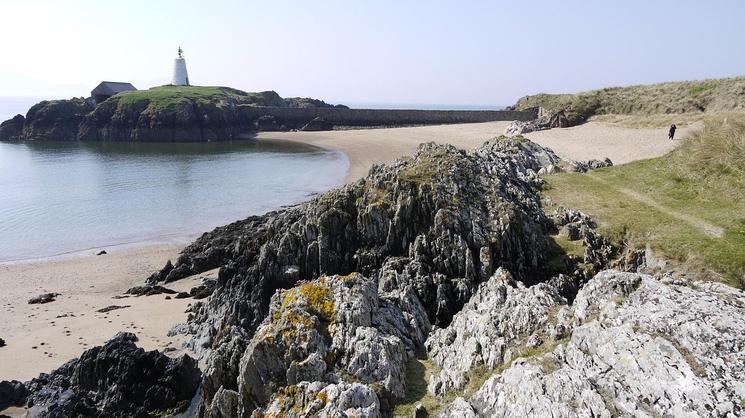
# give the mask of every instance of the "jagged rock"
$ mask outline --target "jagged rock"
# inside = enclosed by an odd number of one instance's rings
[[[507,370],[490,378],[467,402],[477,416],[530,416],[543,411],[551,411],[553,416],[737,416],[743,412],[741,401],[745,396],[745,386],[741,383],[745,373],[745,324],[741,319],[745,313],[745,296],[742,292],[718,283],[696,283],[691,285],[671,280],[668,284],[648,275],[603,271],[581,289],[571,309],[563,308],[558,317],[571,332],[570,339],[547,353],[515,360]],[[460,399],[458,409],[452,404],[439,416],[460,418],[466,400]]]
[[[42,417],[67,417],[71,416],[114,417],[149,416],[169,411],[173,412],[185,410],[194,394],[200,381],[200,373],[195,360],[186,355],[179,358],[170,358],[156,351],[146,352],[135,345],[136,335],[129,333],[119,333],[103,346],[98,346],[85,351],[79,359],[72,360],[49,374],[42,374],[24,385],[29,390],[28,401],[31,416]]]
[[[505,129],[504,135],[510,137],[536,131],[557,128],[563,128],[575,126],[584,122],[584,118],[571,109],[563,109],[550,114],[544,108],[540,108],[538,112],[538,118],[528,121],[512,121]]]
[[[207,279],[200,285],[192,288],[189,293],[194,299],[202,299],[208,297],[213,293],[216,286],[216,281],[212,279]]]
[[[527,288],[520,283],[515,281],[507,271],[500,269],[486,282],[481,284],[476,292],[447,328],[433,330],[426,342],[429,357],[438,365],[441,370],[439,374],[431,376],[428,386],[430,392],[439,395],[461,389],[469,380],[468,373],[478,367],[493,369],[509,361],[519,343],[531,338],[538,339],[537,333],[549,334],[548,328],[554,326],[555,312],[567,302],[553,286],[543,283]]]
[[[145,285],[141,286],[136,286],[129,289],[124,293],[137,296],[148,296],[160,294],[177,294],[178,292],[174,290],[158,285]]]
[[[18,114],[12,118],[7,120],[0,123],[0,140],[20,139],[25,121],[25,116]]]
[[[190,293],[186,292],[179,292],[173,297],[176,299],[182,299],[191,297]]]
[[[95,254],[98,255],[106,255],[107,253],[107,251],[103,250],[100,251]]]
[[[402,399],[405,393],[405,366],[412,352],[423,344],[423,339],[409,336],[405,342],[395,335],[401,330],[391,323],[391,317],[404,318],[395,302],[381,306],[375,281],[356,274],[324,277],[275,294],[272,298],[269,315],[251,340],[240,362],[240,373],[238,377],[241,411],[244,416],[257,407],[265,407],[264,413],[271,415],[278,409],[283,413],[288,413],[289,407],[278,399],[288,396],[300,382],[323,382],[323,385],[355,382],[368,386],[375,395],[375,404],[390,410],[393,401]],[[424,317],[413,319],[409,326],[428,325],[423,307],[418,306],[412,310]],[[415,329],[415,334],[424,337],[428,329]],[[401,328],[406,329],[408,325],[400,324]],[[417,303],[416,298],[408,302]],[[382,324],[379,329],[375,324]]]
[[[169,274],[173,269],[173,265],[170,259],[169,259],[161,270],[152,274],[146,281],[148,285],[152,285],[161,282],[165,281]]]
[[[0,381],[0,411],[12,406],[23,406],[25,403],[30,393],[23,383],[15,380],[11,381]]]
[[[511,137],[539,130],[548,129],[540,120],[536,119],[529,121],[513,121],[509,123],[505,129],[504,134],[506,136]]]
[[[33,298],[29,299],[28,304],[43,304],[52,302],[56,300],[55,298],[61,294],[58,293],[45,293],[40,295]]]
[[[5,340],[1,338],[0,339],[0,347],[4,347],[6,344]]]
[[[320,382],[302,382],[296,385],[283,388],[271,402],[262,415],[254,413],[253,417],[270,416],[278,416],[290,418],[301,418],[313,416],[324,417],[345,417],[376,418],[381,417],[380,406],[376,394],[369,386],[357,383],[324,384]]]
[[[554,153],[522,138],[491,140],[471,153],[446,145],[423,144],[412,158],[404,158],[388,166],[374,166],[367,178],[323,194],[304,204],[240,221],[208,232],[184,250],[176,262],[150,278],[168,282],[220,267],[215,290],[208,300],[190,308],[187,345],[216,367],[201,391],[205,412],[220,387],[238,392],[243,405],[265,405],[276,390],[301,379],[331,373],[327,363],[325,372],[314,351],[325,360],[326,348],[313,347],[312,351],[287,352],[266,341],[256,340],[259,325],[269,316],[271,296],[279,289],[295,286],[298,280],[358,272],[372,280],[380,314],[364,329],[344,339],[347,349],[334,366],[357,364],[351,372],[365,379],[384,381],[379,408],[387,412],[404,389],[396,370],[384,371],[391,378],[382,378],[381,371],[355,359],[355,347],[376,356],[386,356],[395,367],[421,349],[430,323],[445,327],[482,282],[488,279],[499,266],[509,270],[517,280],[530,284],[548,279],[547,261],[548,235],[553,226],[543,212],[537,190],[542,183],[538,170],[560,161]],[[250,347],[233,344],[229,351],[219,348],[229,343],[237,326],[252,340]],[[244,358],[242,390],[236,386],[235,356]],[[303,328],[304,335],[316,342],[326,341],[313,326]],[[250,372],[263,379],[249,377],[249,364],[260,364],[263,370]],[[275,380],[275,386],[255,384],[268,376]]]

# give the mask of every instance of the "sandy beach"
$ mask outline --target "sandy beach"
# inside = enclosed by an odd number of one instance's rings
[[[0,265],[0,307],[3,319],[0,323],[0,337],[6,341],[6,346],[0,349],[0,380],[28,380],[43,372],[48,372],[69,360],[78,357],[86,349],[103,343],[120,331],[134,332],[140,339],[139,345],[147,349],[163,349],[170,346],[179,349],[172,354],[179,355],[181,345],[177,338],[168,337],[167,332],[173,325],[185,321],[187,304],[194,302],[191,298],[165,300],[165,295],[158,295],[115,299],[130,287],[143,284],[146,277],[163,266],[168,259],[175,260],[183,244],[165,244],[111,250],[105,255],[79,255],[62,258]],[[186,291],[201,282],[197,276],[167,285],[175,291]],[[49,292],[60,293],[54,302],[43,304],[27,304],[30,298]],[[96,311],[109,305],[130,306],[105,313]]]
[[[390,162],[401,156],[412,153],[421,142],[448,143],[464,149],[473,149],[489,139],[503,134],[509,122],[489,122],[483,123],[444,125],[414,127],[307,132],[261,132],[257,139],[282,139],[301,142],[344,152],[349,157],[350,167],[346,181],[354,181],[364,176],[373,164]],[[590,122],[576,127],[561,129],[554,129],[529,133],[524,136],[542,145],[551,148],[561,157],[576,160],[598,159],[608,157],[616,164],[661,156],[674,148],[680,142],[667,140],[667,129],[636,129],[598,122]],[[700,123],[678,128],[677,139],[682,138],[693,129],[699,128]]]
[[[115,299],[130,287],[143,284],[145,278],[163,266],[168,259],[175,260],[183,244],[167,244],[115,249],[102,256],[88,254],[28,262],[0,264],[0,308],[3,314],[0,333],[7,345],[0,349],[0,379],[28,380],[42,372],[47,372],[80,355],[84,349],[104,343],[119,331],[131,331],[138,335],[141,346],[147,349],[180,348],[179,340],[166,336],[170,327],[186,320],[185,310],[192,299],[166,300],[164,295]],[[322,132],[266,132],[258,135],[259,140],[268,138],[297,141],[344,152],[351,161],[347,181],[353,181],[365,175],[372,164],[390,162],[415,150],[418,144],[430,141],[452,144],[465,149],[474,148],[488,139],[502,134],[508,122],[485,123],[381,129],[368,129]],[[617,164],[663,155],[680,143],[666,140],[666,129],[633,129],[601,123],[591,122],[581,126],[530,133],[525,136],[542,145],[550,147],[562,157],[581,160],[609,157]],[[61,293],[55,302],[31,305],[26,302],[31,298],[46,292]],[[174,290],[186,291],[200,282],[198,277],[192,277],[168,285]],[[95,311],[110,305],[131,305],[105,314]],[[698,126],[679,128],[679,139]]]

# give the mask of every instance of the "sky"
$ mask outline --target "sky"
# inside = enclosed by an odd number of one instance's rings
[[[178,46],[184,48],[191,84],[229,86],[248,91],[274,90],[283,96],[317,97],[332,103],[402,103],[484,105],[510,105],[522,96],[543,92],[574,92],[612,86],[745,75],[745,0],[548,1],[430,1],[382,0],[170,1],[0,0],[1,20],[0,96],[56,98],[87,95],[101,81],[127,81],[142,89],[169,83]]]

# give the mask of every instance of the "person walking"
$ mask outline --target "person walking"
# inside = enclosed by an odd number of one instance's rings
[[[669,139],[670,140],[674,140],[674,138],[675,132],[677,128],[675,124],[672,124],[670,127],[668,135]]]

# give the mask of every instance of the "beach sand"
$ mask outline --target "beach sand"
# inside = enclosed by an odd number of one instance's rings
[[[481,123],[394,128],[346,130],[310,132],[261,132],[256,139],[280,139],[296,141],[344,152],[348,156],[350,165],[347,181],[353,181],[365,176],[373,164],[391,162],[401,156],[411,154],[419,144],[425,142],[448,143],[464,149],[473,149],[489,139],[503,134],[509,122],[489,122]],[[527,138],[553,149],[560,157],[576,160],[601,159],[608,157],[616,164],[660,156],[675,148],[681,141],[668,141],[666,128],[650,129],[636,129],[598,122],[590,122],[576,127],[541,131],[525,134]],[[680,139],[693,129],[699,128],[701,124],[694,124],[687,127],[680,127],[677,135]]]
[[[130,287],[143,284],[146,277],[163,266],[168,259],[175,260],[183,244],[166,244],[114,249],[101,256],[88,254],[28,262],[0,264],[0,337],[6,341],[7,346],[0,348],[0,380],[17,379],[26,380],[58,367],[68,360],[78,357],[87,348],[104,343],[119,331],[131,331],[138,335],[141,346],[147,349],[161,349],[170,346],[180,349],[179,339],[167,337],[168,330],[174,325],[186,320],[185,310],[192,299],[166,300],[164,295],[115,299]],[[507,122],[484,123],[381,129],[368,129],[322,132],[266,132],[258,135],[258,139],[271,138],[297,141],[344,152],[351,161],[347,181],[353,181],[365,175],[372,164],[390,162],[401,156],[412,153],[421,142],[449,143],[465,149],[471,149],[504,132]],[[544,131],[527,134],[528,138],[553,149],[562,157],[581,160],[609,157],[617,164],[663,155],[680,143],[667,140],[666,129],[634,129],[601,123],[591,122],[577,127]],[[27,300],[45,292],[61,293],[55,302],[38,305],[28,305]],[[167,285],[172,289],[185,292],[199,283],[199,278],[193,277]],[[110,305],[132,305],[104,315],[95,311]],[[679,139],[698,126],[679,128]],[[216,275],[216,270],[201,276]]]
[[[166,244],[120,249],[107,249],[109,254],[98,256],[87,254],[37,261],[0,264],[0,310],[2,317],[0,324],[0,337],[6,341],[6,346],[0,349],[0,380],[28,380],[43,372],[49,372],[71,359],[79,357],[85,349],[104,343],[120,331],[134,332],[138,337],[140,346],[146,349],[163,349],[169,346],[179,349],[171,354],[178,355],[182,352],[179,338],[166,335],[173,325],[185,321],[187,304],[195,302],[191,298],[165,300],[165,294],[117,299],[112,297],[123,294],[130,287],[143,284],[146,277],[163,266],[168,259],[175,260],[183,244]],[[174,290],[185,291],[202,282],[196,276],[166,285]],[[30,298],[49,292],[61,293],[54,302],[43,304],[27,304]],[[100,313],[95,311],[111,305],[131,305],[126,308]],[[215,271],[200,276],[216,275]]]

